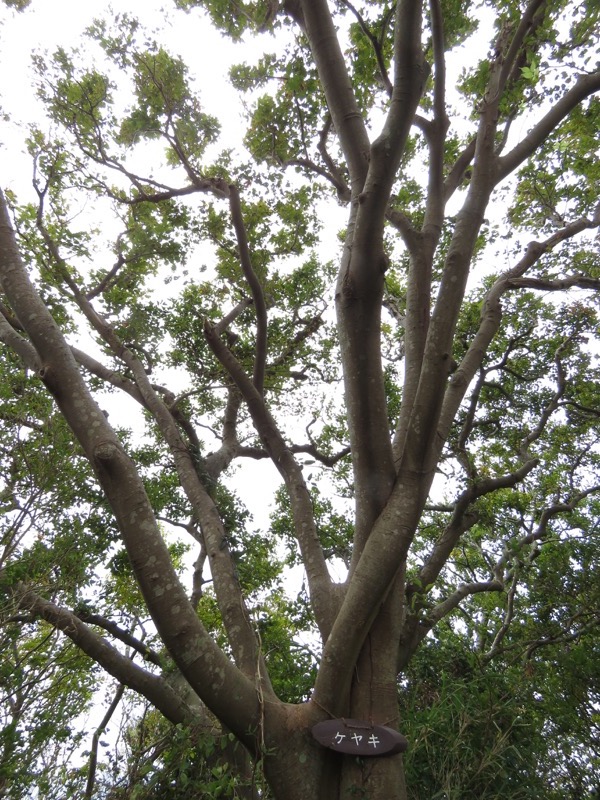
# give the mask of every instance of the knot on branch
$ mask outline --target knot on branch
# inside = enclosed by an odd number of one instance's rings
[[[117,457],[118,449],[114,443],[110,442],[101,442],[95,447],[94,454],[95,458],[102,462],[107,462]]]
[[[43,364],[38,370],[37,374],[40,379],[53,396],[57,399],[63,394],[64,389],[59,370],[48,364]]]

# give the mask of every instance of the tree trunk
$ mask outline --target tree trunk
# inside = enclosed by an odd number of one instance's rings
[[[267,779],[276,800],[353,800],[360,797],[366,800],[406,800],[402,755],[359,758],[333,751],[319,744],[313,737],[311,731],[313,725],[324,718],[323,713],[312,702],[301,709],[285,706],[286,712],[276,723],[277,731],[266,737],[264,766]],[[273,713],[281,717],[280,708]],[[397,709],[396,691],[393,704]],[[270,714],[266,711],[265,715],[266,721]],[[394,722],[388,723],[394,728]]]

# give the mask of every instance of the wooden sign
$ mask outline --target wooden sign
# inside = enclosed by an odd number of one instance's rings
[[[321,745],[341,753],[364,757],[374,757],[389,756],[406,751],[408,745],[408,740],[396,730],[383,725],[372,724],[366,721],[354,719],[334,719],[317,723],[312,729],[312,735]]]

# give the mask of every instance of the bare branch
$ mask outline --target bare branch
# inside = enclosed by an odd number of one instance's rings
[[[483,303],[479,328],[462,361],[451,377],[445,395],[439,426],[440,441],[445,441],[460,404],[477,371],[481,367],[489,346],[500,326],[502,316],[501,297],[509,288],[517,288],[523,275],[540,260],[545,253],[552,250],[560,244],[585,230],[597,227],[599,223],[597,210],[592,219],[582,218],[574,221],[552,235],[542,242],[531,242],[527,247],[525,253],[515,266],[498,277],[487,294]],[[585,288],[597,288],[593,285]],[[577,285],[576,279],[572,285]]]
[[[350,10],[357,20],[361,29],[371,44],[375,55],[379,71],[384,88],[388,95],[392,96],[393,88],[384,62],[382,48],[380,42],[370,29],[364,19],[352,3],[348,0],[341,0],[343,4]]]
[[[42,618],[61,631],[83,651],[120,682],[147,698],[151,702],[173,723],[193,721],[193,712],[169,686],[164,679],[145,670],[123,655],[103,638],[94,632],[73,613],[43,598],[28,588],[24,588],[18,603],[21,607]]]
[[[300,468],[293,457],[262,397],[233,354],[215,333],[213,327],[206,321],[205,332],[208,343],[216,356],[235,383],[246,402],[255,427],[261,438],[274,464],[284,479],[289,493],[296,533],[306,567],[311,599],[316,619],[324,639],[328,636],[332,619],[332,587],[323,552],[316,529],[312,508],[312,502]]]
[[[267,313],[263,290],[253,268],[249,249],[247,236],[242,214],[238,188],[232,183],[229,187],[229,197],[232,220],[237,238],[240,261],[244,275],[251,291],[257,319],[257,326],[253,382],[261,396],[264,392],[264,378],[267,353]]]
[[[141,655],[146,660],[158,666],[163,666],[163,660],[150,648],[144,643],[122,628],[117,623],[98,614],[92,614],[82,611],[80,612],[73,612],[78,619],[90,625],[95,625],[102,628]]]
[[[518,574],[516,570],[513,574],[511,584],[507,593],[507,602],[503,622],[496,635],[489,649],[484,655],[484,660],[490,660],[499,652],[500,646],[510,627],[514,614],[514,605],[516,594],[518,579]]]
[[[312,51],[328,106],[350,173],[353,195],[357,195],[362,190],[367,171],[370,146],[366,127],[358,106],[326,0],[301,0],[300,4],[302,11],[305,32]]]
[[[552,132],[580,102],[592,94],[600,90],[600,72],[581,75],[572,88],[565,93],[556,103],[550,111],[536,124],[522,141],[498,161],[497,182],[501,181],[510,174],[537,149]]]
[[[94,795],[98,748],[100,736],[102,735],[116,710],[124,694],[125,685],[121,683],[118,686],[114,696],[103,718],[93,734],[88,767],[88,775],[86,784],[85,795],[86,800],[91,800]]]
[[[38,372],[41,366],[41,362],[35,349],[28,340],[23,337],[13,326],[7,318],[3,308],[0,314],[0,339],[17,354],[25,366],[35,372]]]

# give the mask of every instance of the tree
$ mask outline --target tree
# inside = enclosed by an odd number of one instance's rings
[[[40,670],[49,685],[72,658],[82,682],[44,699],[54,719],[85,708],[97,666],[144,699],[147,709],[128,734],[132,756],[128,787],[104,781],[106,797],[144,796],[143,792],[296,798],[516,797],[551,796],[562,779],[574,798],[592,789],[590,764],[598,755],[597,678],[591,682],[600,616],[598,600],[598,260],[592,237],[599,224],[597,149],[600,73],[592,61],[600,14],[597,4],[542,0],[471,3],[458,0],[375,2],[177,0],[194,25],[198,9],[232,40],[254,36],[264,55],[232,69],[232,82],[249,100],[244,153],[218,149],[219,121],[202,108],[185,65],[125,15],[91,26],[84,49],[35,59],[51,128],[33,127],[26,144],[34,162],[33,202],[2,194],[0,230],[2,381],[4,550],[0,567],[6,651],[18,667],[2,674],[10,712],[3,734],[2,768],[9,782],[20,750],[39,763],[26,729],[27,671]],[[414,748],[403,756],[354,758],[317,744],[310,729],[329,717],[354,719],[407,731]],[[270,460],[279,476],[271,523],[257,532],[231,481],[233,466]],[[334,265],[321,258],[320,220],[334,219],[340,207],[347,216]],[[304,583],[296,599],[283,590],[288,568],[303,565]],[[550,731],[557,735],[542,760],[522,751]],[[198,550],[192,577],[176,530]],[[140,410],[134,430],[114,398]],[[157,713],[180,729],[171,742]],[[38,746],[53,734],[32,724]]]

